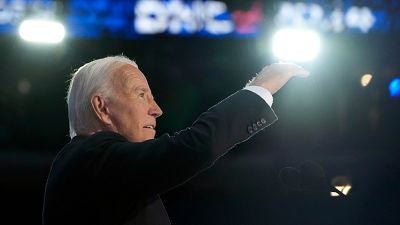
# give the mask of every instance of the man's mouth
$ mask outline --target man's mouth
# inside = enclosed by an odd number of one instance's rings
[[[147,125],[145,126],[144,127],[144,128],[153,129],[154,131],[155,127],[154,125]]]

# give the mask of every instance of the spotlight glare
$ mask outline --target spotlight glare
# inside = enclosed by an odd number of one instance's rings
[[[300,62],[310,61],[316,58],[320,50],[321,41],[319,36],[317,32],[311,30],[299,29],[283,29],[276,32],[273,37],[272,42],[272,49],[274,54],[278,59],[282,60]]]
[[[22,39],[30,42],[43,43],[60,43],[63,39],[65,35],[65,29],[62,23],[55,21],[47,20],[29,19],[22,22],[19,27],[19,34]]]

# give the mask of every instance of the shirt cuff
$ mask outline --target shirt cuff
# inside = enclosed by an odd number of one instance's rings
[[[242,89],[247,90],[254,92],[252,93],[254,93],[258,95],[271,107],[272,107],[273,101],[273,97],[271,93],[265,88],[258,86],[247,86]]]

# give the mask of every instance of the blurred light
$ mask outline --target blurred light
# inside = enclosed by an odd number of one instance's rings
[[[63,39],[65,35],[65,29],[62,23],[56,21],[46,20],[29,19],[22,22],[19,27],[19,33],[21,38],[25,40],[30,42],[45,43],[60,43]]]
[[[334,4],[329,7],[321,2],[317,3],[318,1],[295,2],[291,1],[279,1],[282,2],[274,19],[277,26],[308,27],[312,27],[319,30],[336,32],[337,33],[350,30],[365,33],[372,31],[382,30],[390,26],[390,13],[383,10],[377,11],[373,11],[373,9],[363,6],[353,6],[351,1],[346,1],[348,6],[344,8]]]
[[[339,195],[339,194],[335,192],[332,192],[330,193],[331,197],[338,197]]]
[[[400,78],[396,78],[392,80],[389,85],[389,91],[391,96],[394,97],[400,97]]]
[[[342,186],[336,186],[334,187],[345,195],[347,195],[352,187],[351,185],[346,185]],[[339,195],[339,194],[335,192],[331,192],[331,196],[334,197],[338,197]]]
[[[282,29],[275,33],[272,40],[272,49],[274,54],[278,59],[283,60],[299,62],[310,61],[314,59],[318,55],[320,48],[321,41],[318,34],[314,31],[302,29]]]
[[[228,34],[236,30],[233,22],[229,16],[229,12],[226,3],[219,1],[195,1],[191,4],[181,0],[161,1],[163,0],[139,0],[134,8],[135,16],[134,27],[139,34],[154,34],[166,32],[173,34],[178,34],[183,33],[192,34],[203,30],[212,35],[221,35]]]
[[[363,33],[367,33],[373,26],[376,20],[375,16],[374,15],[371,10],[367,7],[361,7],[351,6],[348,11],[346,15],[345,20],[347,24],[348,27],[353,28],[359,28]]]
[[[361,79],[361,85],[364,87],[368,86],[372,78],[372,75],[370,74],[366,74],[362,76]]]

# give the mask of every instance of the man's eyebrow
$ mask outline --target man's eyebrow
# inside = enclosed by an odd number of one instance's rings
[[[150,90],[148,88],[139,86],[135,88],[135,91],[142,91],[147,92]]]

